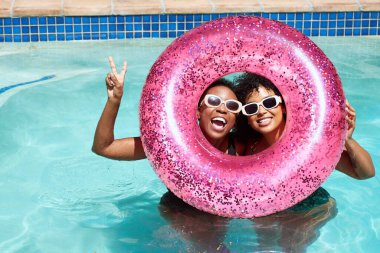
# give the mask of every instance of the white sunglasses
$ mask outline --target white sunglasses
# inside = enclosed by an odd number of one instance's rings
[[[282,100],[280,96],[275,95],[263,99],[261,102],[255,102],[249,103],[243,106],[242,109],[242,113],[247,116],[251,116],[256,114],[260,111],[259,110],[260,105],[267,110],[269,110],[275,108],[281,103],[282,103]]]
[[[233,99],[225,100],[221,99],[219,96],[211,94],[207,94],[200,104],[201,107],[203,103],[207,104],[205,105],[212,108],[216,108],[218,107],[222,104],[224,104],[227,110],[232,113],[238,113],[240,112],[242,107],[242,103],[238,101]]]

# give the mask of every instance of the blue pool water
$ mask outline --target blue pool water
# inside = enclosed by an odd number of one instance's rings
[[[322,186],[329,194],[319,206],[303,212],[292,212],[256,219],[227,219],[205,214],[177,203],[167,196],[165,187],[154,173],[147,160],[132,162],[113,161],[94,155],[91,151],[92,139],[97,122],[106,100],[104,78],[108,70],[107,56],[112,54],[119,65],[126,58],[129,66],[126,81],[126,90],[115,128],[117,138],[139,134],[137,109],[142,86],[151,64],[172,40],[136,40],[92,42],[7,45],[0,45],[0,181],[0,252],[214,252],[377,252],[380,247],[380,199],[378,195],[380,188],[379,176],[365,181],[357,181],[335,171]],[[342,79],[346,95],[357,111],[357,124],[354,136],[371,154],[377,169],[380,164],[380,151],[376,147],[380,140],[379,127],[380,121],[378,100],[380,96],[380,41],[379,37],[361,38],[337,38],[325,37],[314,39],[334,63]]]

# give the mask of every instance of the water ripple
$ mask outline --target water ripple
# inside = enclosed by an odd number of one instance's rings
[[[111,227],[121,222],[128,216],[129,210],[138,209],[144,209],[144,205],[150,205],[152,200],[157,198],[155,193],[145,189],[150,186],[135,188],[145,180],[137,180],[136,176],[133,170],[126,170],[125,168],[113,167],[113,162],[105,161],[100,163],[98,159],[90,160],[86,158],[85,163],[82,159],[76,158],[72,159],[53,163],[48,165],[43,174],[39,199],[40,205],[45,208],[53,209],[67,217],[70,221],[81,224],[83,226],[100,228]],[[128,205],[126,209],[126,203],[133,203],[133,205]],[[139,192],[135,191],[139,188]]]

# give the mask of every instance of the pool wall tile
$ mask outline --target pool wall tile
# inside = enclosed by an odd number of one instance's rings
[[[174,38],[179,36],[189,30],[206,22],[223,17],[241,15],[241,13],[198,13],[194,14],[158,14],[103,16],[70,16],[26,17],[0,18],[0,42],[24,42],[78,40],[105,40],[137,38]],[[291,12],[287,13],[281,12],[256,12],[246,13],[243,15],[258,16],[273,19],[288,24],[308,36],[380,36],[380,11],[362,12],[349,12]]]

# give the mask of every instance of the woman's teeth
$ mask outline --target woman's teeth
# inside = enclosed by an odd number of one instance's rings
[[[270,120],[270,118],[266,118],[258,120],[258,123],[263,123],[271,121]]]
[[[214,118],[211,120],[212,124],[218,128],[224,128],[224,127],[226,124],[227,123],[225,119],[221,117],[217,117],[215,118]]]
[[[262,126],[266,126],[267,125],[271,122],[271,118],[265,118],[257,120],[258,124]]]

